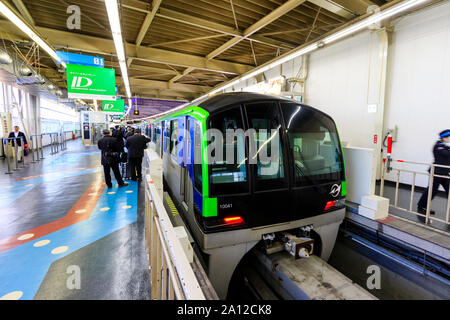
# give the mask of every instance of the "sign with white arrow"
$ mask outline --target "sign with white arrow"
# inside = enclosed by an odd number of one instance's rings
[[[114,101],[104,100],[102,102],[102,111],[107,112],[124,113],[125,110],[124,99],[118,99]]]

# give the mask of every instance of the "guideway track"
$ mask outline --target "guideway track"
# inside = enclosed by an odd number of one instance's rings
[[[268,255],[257,249],[251,252],[248,260],[251,265],[250,269],[257,270],[258,274],[273,291],[277,295],[286,300],[377,300],[374,296],[335,269],[326,262],[313,254],[307,258],[295,259],[286,252],[280,252]],[[266,286],[263,290],[267,290]]]

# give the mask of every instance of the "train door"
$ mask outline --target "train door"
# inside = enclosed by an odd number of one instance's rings
[[[254,223],[258,225],[287,221],[290,217],[290,199],[287,164],[282,132],[282,119],[278,104],[274,102],[259,102],[246,104],[245,108],[248,126],[250,134],[249,142],[254,145],[250,149],[254,150],[250,156],[252,162],[250,166],[252,177],[253,203],[253,209],[258,213],[254,217]]]
[[[191,146],[191,137],[190,135],[191,127],[193,127],[193,120],[187,117],[185,120],[184,136],[183,145],[183,161],[182,159],[183,164],[181,178],[181,183],[180,190],[182,190],[182,201],[184,206],[187,211],[188,208],[187,204],[189,201],[189,191],[191,187],[189,181],[189,175],[188,166],[192,163]]]

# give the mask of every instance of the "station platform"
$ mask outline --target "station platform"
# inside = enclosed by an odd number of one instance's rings
[[[450,261],[450,237],[448,233],[395,215],[391,213],[386,219],[380,220],[372,220],[358,214],[357,204],[347,203],[346,221],[365,227],[380,235],[392,238],[419,251],[423,254],[431,255],[435,258],[444,262]]]
[[[446,217],[447,197],[443,191],[440,191],[431,202],[431,210],[435,211],[435,215],[430,218],[438,218],[445,221]],[[420,226],[424,226],[424,218],[421,219],[417,216],[392,207],[389,207],[389,212],[392,216],[411,221],[413,224],[417,222]],[[409,206],[411,194],[411,186],[400,185],[398,195],[398,206],[404,208],[408,208]],[[439,230],[444,231],[448,234],[450,234],[450,225],[441,222],[433,219],[430,220],[430,225],[425,227],[437,231],[439,234]],[[390,203],[393,204],[395,200],[395,184],[392,182],[385,181],[384,190],[384,197],[390,199]],[[413,209],[416,210],[418,201],[425,189],[421,187],[416,187],[414,192],[413,201]],[[375,189],[375,194],[380,195],[380,186],[377,182]]]
[[[143,191],[138,182],[128,181],[129,186],[120,188],[113,179],[113,188],[108,189],[104,182],[103,169],[100,163],[100,153],[96,146],[84,147],[79,139],[67,143],[67,150],[51,155],[46,147],[43,161],[30,164],[31,156],[25,158],[25,168],[6,175],[6,160],[0,160],[0,269],[0,299],[79,299],[83,300],[96,299],[150,299],[150,284],[147,258],[144,239],[144,224],[142,195]]]

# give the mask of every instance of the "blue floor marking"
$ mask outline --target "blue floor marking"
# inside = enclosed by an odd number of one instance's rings
[[[28,192],[37,186],[44,182],[52,182],[56,181],[60,179],[64,179],[80,175],[84,175],[98,172],[103,170],[102,167],[98,167],[94,168],[69,172],[55,172],[46,174],[42,177],[32,178],[26,180],[22,180],[16,181],[6,184],[0,185],[2,191],[0,194],[0,208],[8,205],[15,201]],[[12,185],[12,188],[5,188]],[[33,185],[28,187],[27,185]]]
[[[45,163],[45,165],[62,165],[64,166],[73,165],[75,166],[79,164],[82,157],[96,155],[100,155],[100,150],[95,152],[71,153],[63,154],[55,158],[51,159],[51,161]]]
[[[138,182],[130,182],[130,186],[121,188],[116,187],[111,189],[106,188],[100,198],[89,219],[78,223],[17,247],[4,252],[0,254],[0,297],[14,291],[23,291],[22,299],[33,299],[46,275],[48,270],[52,263],[136,221],[137,217],[138,195]],[[68,251],[55,255],[51,254],[51,250],[61,246],[69,246]],[[41,240],[51,240],[49,244],[42,247],[33,247],[34,243]],[[110,207],[108,211],[99,211],[104,207]],[[131,209],[122,209],[126,205],[130,205]],[[116,194],[111,195],[107,193],[115,190]],[[129,189],[133,193],[126,193]]]

